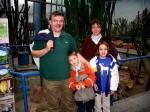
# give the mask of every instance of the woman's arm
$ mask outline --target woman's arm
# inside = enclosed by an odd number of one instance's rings
[[[90,65],[88,61],[79,53],[77,53],[78,58],[83,62],[81,63],[86,63],[90,68]]]

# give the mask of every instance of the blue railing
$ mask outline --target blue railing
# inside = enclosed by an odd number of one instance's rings
[[[28,112],[28,108],[27,95],[26,90],[30,89],[30,87],[28,86],[26,86],[26,84],[25,80],[26,76],[33,76],[38,75],[41,73],[39,72],[34,72],[24,73],[12,72],[11,70],[10,74],[14,76],[20,76],[21,78],[22,83],[21,87],[23,94],[24,102],[24,106],[25,112]]]
[[[124,62],[134,60],[147,58],[150,58],[150,55],[146,55],[148,56],[143,56],[130,58],[118,60],[120,62]]]

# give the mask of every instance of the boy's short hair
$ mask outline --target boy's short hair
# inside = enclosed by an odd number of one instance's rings
[[[71,51],[68,53],[68,57],[71,56],[77,56],[77,53],[75,51]]]
[[[52,16],[63,16],[64,18],[64,13],[61,11],[55,11],[51,13],[49,17],[49,20],[51,20]]]

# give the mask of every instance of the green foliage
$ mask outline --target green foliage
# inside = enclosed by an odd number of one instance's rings
[[[88,29],[89,17],[89,10],[88,10],[89,8],[87,4],[86,5],[84,0],[79,1],[77,0],[65,0],[66,15],[66,19],[65,22],[66,20],[65,30],[70,33],[71,33],[72,36],[76,38],[78,37],[83,38],[81,37],[86,35],[87,27]]]
[[[114,23],[113,24],[114,30],[113,35],[116,35],[117,32],[117,30],[120,35],[125,35],[127,32],[128,23],[126,18],[120,17],[122,18],[114,19]]]
[[[110,36],[110,34],[112,23],[112,16],[114,12],[115,6],[117,0],[112,0],[114,1],[110,0],[91,0],[91,19],[96,18],[97,18],[102,22],[103,26],[103,33],[107,35],[108,36]]]

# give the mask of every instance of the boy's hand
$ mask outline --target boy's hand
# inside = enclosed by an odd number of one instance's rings
[[[94,89],[95,91],[99,91],[98,88],[97,84],[94,84]]]
[[[82,87],[78,84],[74,87],[76,87],[76,90],[80,90],[81,88]]]
[[[86,86],[82,84],[81,87],[82,88],[84,89],[85,87]]]
[[[80,88],[85,88],[85,86],[82,82],[81,80],[79,83]]]

